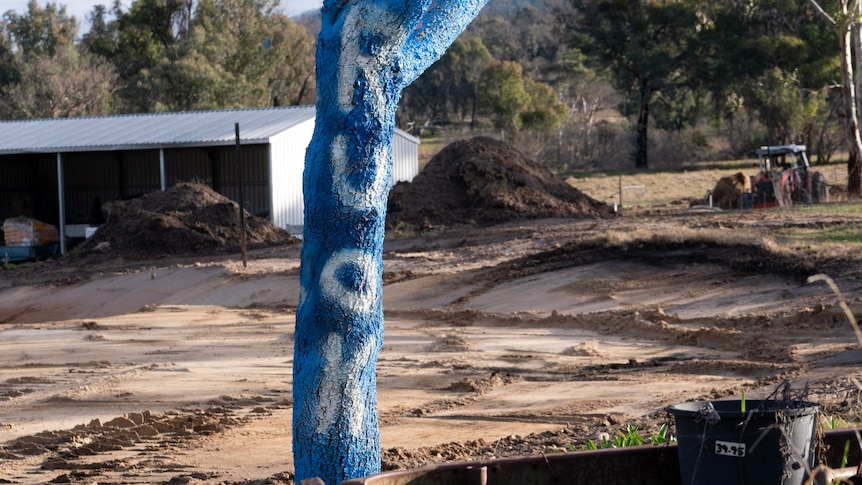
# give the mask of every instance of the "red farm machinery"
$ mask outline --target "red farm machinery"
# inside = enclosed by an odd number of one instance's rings
[[[744,201],[742,205],[756,208],[781,207],[789,207],[796,203],[810,204],[827,202],[829,197],[827,181],[822,173],[812,170],[806,153],[806,145],[783,145],[779,146],[763,146],[757,150],[759,168],[759,172],[751,178],[751,194],[750,205]]]

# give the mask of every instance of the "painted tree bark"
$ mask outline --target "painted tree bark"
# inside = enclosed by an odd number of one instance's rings
[[[317,54],[317,116],[313,138],[307,153],[303,180],[305,209],[301,270],[301,295],[296,320],[293,385],[293,448],[297,481],[317,476],[328,484],[380,472],[380,451],[376,397],[376,360],[383,339],[382,256],[386,208],[391,176],[391,146],[395,125],[395,111],[402,90],[438,59],[488,0],[324,0]]]

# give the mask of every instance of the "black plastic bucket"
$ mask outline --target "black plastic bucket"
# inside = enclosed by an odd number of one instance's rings
[[[801,485],[815,463],[816,420],[819,409],[818,404],[802,401],[785,402],[768,400],[750,400],[746,402],[746,412],[742,411],[740,400],[719,400],[684,403],[670,406],[669,411],[675,417],[681,478],[682,485],[725,485],[729,484],[750,485]]]

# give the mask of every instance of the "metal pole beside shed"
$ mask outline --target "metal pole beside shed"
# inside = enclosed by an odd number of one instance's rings
[[[66,222],[65,209],[64,170],[62,153],[56,153],[57,167],[57,179],[58,193],[59,215],[59,224],[58,224],[60,243],[60,255],[66,255]]]
[[[246,232],[244,213],[244,204],[243,173],[241,161],[241,148],[240,125],[237,121],[235,124],[235,159],[239,188],[239,213],[241,236],[241,247],[243,268],[247,268],[247,255]]]
[[[164,148],[160,148],[159,151],[160,176],[160,187],[162,192],[166,191],[166,166],[165,159]]]

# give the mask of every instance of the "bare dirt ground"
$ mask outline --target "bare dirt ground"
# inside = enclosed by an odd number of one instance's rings
[[[787,381],[795,393],[821,403],[825,415],[859,422],[862,349],[835,296],[824,283],[805,282],[814,273],[831,275],[857,315],[862,311],[862,270],[858,249],[844,244],[839,251],[792,241],[792,234],[811,230],[853,235],[862,231],[862,217],[815,217],[803,211],[694,212],[679,204],[616,215],[496,141],[484,139],[444,150],[427,167],[419,185],[394,187],[384,261],[386,332],[378,364],[378,397],[384,470],[437,462],[565,452],[634,424],[647,436],[673,421],[664,409],[675,402],[739,395],[763,399]],[[113,208],[108,222],[89,240],[62,258],[0,271],[0,483],[199,484],[293,484],[291,446],[293,328],[299,293],[299,242],[259,220],[252,219],[248,268],[239,263],[237,206],[202,187],[182,186]]]
[[[852,382],[862,372],[862,351],[833,294],[822,283],[805,284],[813,270],[832,275],[858,315],[862,286],[860,266],[837,260],[812,268],[791,258],[769,256],[756,247],[678,243],[604,247],[591,237],[613,231],[695,227],[821,224],[786,212],[622,216],[607,220],[544,220],[446,230],[387,242],[385,279],[386,335],[378,366],[382,444],[386,469],[432,462],[556,452],[629,424],[638,424],[646,435],[670,419],[663,410],[667,405],[687,400],[738,394],[764,398],[784,379],[823,403],[827,413],[853,418],[859,409],[858,390]],[[234,254],[142,264],[119,261],[79,268],[48,262],[4,273],[0,287],[0,376],[0,479],[15,483],[291,483],[291,375],[294,311],[298,296],[298,243],[253,251],[246,269]]]

